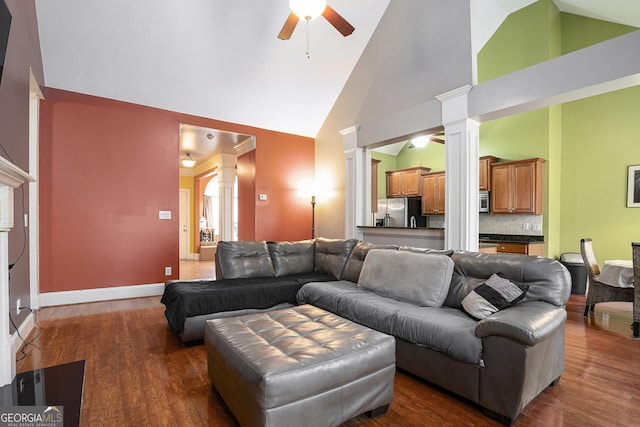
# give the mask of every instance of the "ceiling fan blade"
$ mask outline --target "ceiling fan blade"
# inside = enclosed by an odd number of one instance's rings
[[[291,12],[279,33],[278,38],[282,40],[289,40],[299,20],[298,16]]]
[[[348,22],[331,7],[327,5],[322,14],[323,17],[341,33],[345,37],[353,33],[353,31],[356,29]]]
[[[430,140],[434,142],[444,144],[445,142],[445,137],[444,132],[440,132],[431,136]]]

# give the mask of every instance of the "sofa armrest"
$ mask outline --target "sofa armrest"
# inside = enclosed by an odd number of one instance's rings
[[[483,320],[479,321],[475,329],[475,334],[481,338],[494,335],[500,335],[517,341],[527,345],[532,346],[544,340],[553,334],[556,330],[564,325],[567,317],[566,310],[562,307],[558,307],[542,301],[528,301],[493,314]]]

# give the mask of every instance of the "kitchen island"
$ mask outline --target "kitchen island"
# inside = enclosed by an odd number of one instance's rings
[[[440,228],[431,228],[419,227],[415,228],[405,227],[383,227],[359,226],[358,229],[362,235],[361,240],[375,244],[405,246],[436,249],[444,249],[444,229]],[[498,244],[494,242],[479,242],[479,251],[487,253],[496,253]]]

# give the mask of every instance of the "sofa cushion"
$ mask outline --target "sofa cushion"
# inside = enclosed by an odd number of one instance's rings
[[[438,307],[442,305],[447,296],[454,266],[452,260],[448,256],[436,254],[425,254],[406,251],[394,251],[375,249],[368,252],[357,284],[358,288],[384,296],[426,307]]]
[[[359,240],[353,248],[342,273],[341,279],[351,281],[357,284],[363,264],[367,254],[372,249],[387,249],[396,250],[398,246],[390,245],[376,245]]]
[[[284,241],[280,242],[269,242],[267,243],[275,271],[275,276],[278,277],[293,274],[309,273],[314,271],[314,240],[304,240],[302,241],[288,242]]]
[[[378,295],[358,288],[353,282],[341,280],[322,283],[309,283],[302,286],[297,295],[298,304],[310,304],[336,314],[342,317],[421,346],[425,346],[441,352],[463,362],[482,365],[482,341],[474,332],[478,322],[467,315],[463,311],[446,307],[419,307],[413,304]],[[375,251],[370,251],[369,256]]]
[[[275,272],[266,241],[236,241],[232,242],[220,241],[217,246],[217,259],[219,270],[222,275],[219,279],[249,278],[262,277],[275,277]]]
[[[341,239],[337,239],[317,238],[315,242],[314,271],[331,275],[337,279],[341,277],[344,268],[351,251],[357,242],[356,238],[347,240]]]
[[[415,253],[436,254],[451,256],[455,252],[452,250],[437,249],[427,248],[420,248],[405,246],[401,246],[397,249],[400,251],[406,251]]]
[[[494,313],[506,308],[513,306],[523,299],[528,289],[527,285],[505,279],[499,273],[495,273],[482,284],[477,287],[464,298],[461,303],[464,310],[466,312],[475,319],[483,319]]]

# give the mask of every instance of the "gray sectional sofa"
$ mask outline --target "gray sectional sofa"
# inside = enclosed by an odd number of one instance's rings
[[[568,271],[557,261],[540,257],[429,250],[405,247],[383,247],[355,240],[316,239],[302,242],[221,242],[217,255],[218,281],[168,282],[163,302],[167,307],[167,319],[175,332],[196,337],[207,318],[224,317],[297,304],[311,304],[355,322],[395,337],[397,366],[480,405],[486,414],[506,424],[511,424],[529,402],[547,387],[558,381],[564,370],[564,332],[566,317],[565,305],[570,295],[571,281]],[[189,298],[216,300],[214,305],[188,303]],[[203,288],[194,296],[184,297],[181,293],[194,286]],[[182,310],[183,328],[179,331],[181,320],[169,318]],[[197,319],[196,323],[188,324],[190,319]]]

